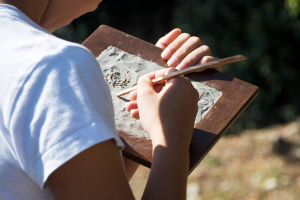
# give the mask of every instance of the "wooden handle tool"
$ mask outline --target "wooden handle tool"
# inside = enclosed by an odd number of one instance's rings
[[[210,68],[214,68],[219,66],[235,62],[247,59],[245,56],[240,55],[236,55],[236,56],[229,57],[227,58],[221,59],[207,63],[191,67],[163,76],[152,80],[153,84],[153,85],[162,83],[167,80],[183,75],[184,75],[195,72],[203,71]],[[137,85],[133,87],[129,88],[120,92],[115,96],[119,97],[125,95],[137,89]]]

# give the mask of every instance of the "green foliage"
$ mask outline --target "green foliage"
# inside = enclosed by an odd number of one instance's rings
[[[297,17],[300,11],[300,0],[286,0],[285,4],[287,8],[289,11],[290,16],[295,17]]]
[[[236,132],[243,128],[251,128],[260,127],[274,123],[284,122],[292,120],[299,114],[300,102],[299,96],[300,86],[299,55],[296,49],[300,47],[300,23],[299,18],[291,18],[284,6],[284,1],[277,0],[273,1],[250,0],[246,1],[228,0],[229,1],[213,0],[205,0],[201,1],[193,0],[184,0],[176,7],[174,15],[174,26],[183,28],[182,30],[201,37],[204,44],[210,46],[214,56],[222,58],[238,54],[243,54],[249,58],[245,61],[224,67],[224,72],[256,85],[260,88],[259,95],[252,104],[234,125],[231,131]]]
[[[243,1],[235,0],[222,1],[218,0],[170,0],[162,1],[156,0],[148,1],[128,0],[130,1],[117,0],[102,2],[96,11],[83,16],[77,19],[70,25],[59,30],[55,34],[62,38],[81,43],[101,24],[106,24],[142,39],[154,43],[162,36],[173,28],[178,27],[183,31],[200,37],[203,43],[211,47],[213,55],[220,58],[241,54],[249,58],[245,61],[224,67],[224,72],[260,87],[259,95],[250,106],[233,126],[230,132],[237,132],[245,128],[256,128],[276,123],[286,122],[295,119],[300,113],[300,72],[299,67],[300,61],[297,49],[300,47],[300,37],[299,0],[275,0],[271,1],[263,0],[247,0]]]

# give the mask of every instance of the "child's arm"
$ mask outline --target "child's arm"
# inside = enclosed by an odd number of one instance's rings
[[[130,94],[131,102],[127,104],[127,110],[130,110],[132,116],[140,119],[145,130],[152,139],[153,149],[153,161],[149,177],[143,197],[143,199],[185,199],[186,195],[186,189],[189,161],[189,146],[191,139],[197,110],[197,103],[199,98],[199,94],[193,87],[188,79],[181,77],[167,81],[166,85],[155,85],[153,89],[151,80],[175,70],[169,70],[165,69],[154,73],[149,73],[144,79],[140,79],[138,85],[138,90]]]
[[[87,199],[91,200],[95,199],[130,200],[134,198],[127,180],[125,173],[120,150],[115,144],[115,140],[109,140],[97,144],[80,153],[53,172],[48,179],[50,188],[55,199],[66,200],[80,200]]]
[[[138,163],[131,160],[125,157],[123,157],[124,165],[127,179],[128,179],[129,182],[133,176],[138,168],[140,164],[138,164]]]

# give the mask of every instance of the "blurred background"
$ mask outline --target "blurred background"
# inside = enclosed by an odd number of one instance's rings
[[[54,34],[59,37],[74,42],[81,43],[95,30],[102,24],[105,24],[154,44],[157,40],[174,28],[180,28],[182,31],[201,38],[203,44],[208,45],[211,49],[213,56],[223,58],[238,54],[245,55],[248,59],[242,62],[223,67],[225,73],[258,86],[260,90],[258,96],[227,132],[224,136],[190,176],[188,190],[188,199],[278,199],[282,200],[295,199],[300,199],[300,122],[299,118],[300,110],[300,50],[300,20],[299,16],[300,8],[300,0],[229,0],[225,1],[217,0],[153,0],[149,1],[127,0],[104,0],[96,11],[87,14],[75,20],[69,25],[58,30]],[[149,171],[141,166],[131,184],[138,200],[141,196]]]

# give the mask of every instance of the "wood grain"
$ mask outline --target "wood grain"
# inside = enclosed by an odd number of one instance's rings
[[[194,169],[219,139],[223,133],[227,130],[252,101],[256,96],[258,92],[258,87],[233,77],[224,74],[215,70],[210,69],[200,73],[193,73],[186,76],[193,80],[201,82],[207,82],[208,86],[215,88],[223,93],[223,94],[201,121],[195,126],[190,147],[190,168],[189,172],[191,173]],[[113,46],[128,53],[141,57],[143,59],[154,62],[163,67],[167,67],[166,61],[161,58],[162,49],[142,40],[107,26],[103,25],[98,28],[83,44],[85,46],[92,52],[95,57],[99,56],[108,46]],[[136,138],[123,132],[119,131],[120,136],[125,145],[123,152],[124,156],[137,162],[147,167],[151,167],[152,159],[152,142],[144,138]]]

